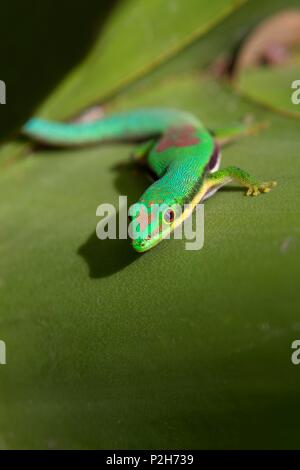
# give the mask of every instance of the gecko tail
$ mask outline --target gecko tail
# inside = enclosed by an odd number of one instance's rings
[[[22,129],[22,133],[34,140],[48,145],[68,147],[85,145],[98,143],[105,141],[118,141],[143,139],[159,135],[166,129],[173,125],[180,125],[189,123],[198,127],[202,125],[196,117],[183,111],[165,108],[150,108],[118,113],[89,122],[62,122],[50,121],[38,118],[34,118],[28,121]]]
[[[102,125],[100,124],[101,120],[99,120],[89,123],[81,122],[67,123],[51,121],[38,118],[32,118],[22,127],[22,134],[25,135],[35,141],[51,146],[68,147],[92,144],[102,140],[103,132],[101,129]]]

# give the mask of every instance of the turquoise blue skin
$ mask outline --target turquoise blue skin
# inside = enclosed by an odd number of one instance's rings
[[[38,119],[32,119],[23,127],[22,132],[32,139],[49,145],[67,147],[93,144],[106,141],[135,140],[145,140],[144,144],[138,147],[136,153],[136,158],[146,158],[148,165],[158,178],[144,193],[139,200],[140,208],[132,217],[132,223],[136,230],[135,238],[132,243],[135,250],[139,252],[147,251],[165,238],[190,214],[190,210],[185,209],[185,204],[194,203],[196,197],[197,203],[212,194],[220,187],[233,179],[248,188],[248,194],[254,195],[269,191],[274,182],[258,184],[244,171],[233,166],[213,173],[220,160],[215,140],[211,134],[196,117],[189,113],[172,109],[161,109],[142,109],[113,115],[88,123],[61,123]],[[239,135],[247,133],[247,126],[240,126],[228,129],[229,140],[233,140]],[[152,212],[155,206],[161,206],[163,210]],[[222,129],[221,136],[226,138],[226,133]]]

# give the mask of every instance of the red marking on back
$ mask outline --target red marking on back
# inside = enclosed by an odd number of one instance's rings
[[[173,147],[188,147],[199,143],[200,139],[194,135],[196,130],[194,126],[190,125],[186,125],[184,126],[171,128],[167,131],[158,144],[156,148],[156,152],[161,152]]]

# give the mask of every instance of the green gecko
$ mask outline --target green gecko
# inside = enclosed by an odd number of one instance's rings
[[[136,224],[136,235],[132,241],[134,249],[139,252],[147,251],[169,236],[191,213],[197,204],[211,196],[220,188],[233,180],[246,188],[246,194],[255,196],[261,193],[270,191],[277,183],[273,181],[259,183],[246,172],[235,166],[219,169],[221,157],[221,146],[243,135],[251,134],[256,127],[245,124],[217,131],[213,134],[205,128],[199,119],[190,113],[171,109],[150,108],[115,114],[87,123],[62,123],[33,118],[23,127],[22,133],[35,140],[52,146],[77,146],[105,141],[126,140],[144,140],[137,148],[134,155],[136,160],[144,160],[156,176],[156,181],[148,187],[139,200],[140,210],[131,218]],[[154,211],[153,207],[164,207],[159,211]]]

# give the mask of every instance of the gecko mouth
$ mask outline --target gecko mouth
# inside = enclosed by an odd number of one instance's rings
[[[133,241],[133,246],[136,251],[140,253],[147,251],[152,248],[152,247],[151,243],[150,245],[146,244],[146,240],[144,240],[137,242],[138,241]]]
[[[150,235],[148,235],[142,239],[133,240],[132,244],[133,244],[134,249],[139,252],[144,252],[149,250],[153,247],[160,242],[161,238],[160,236],[157,236],[159,232],[155,232]]]

